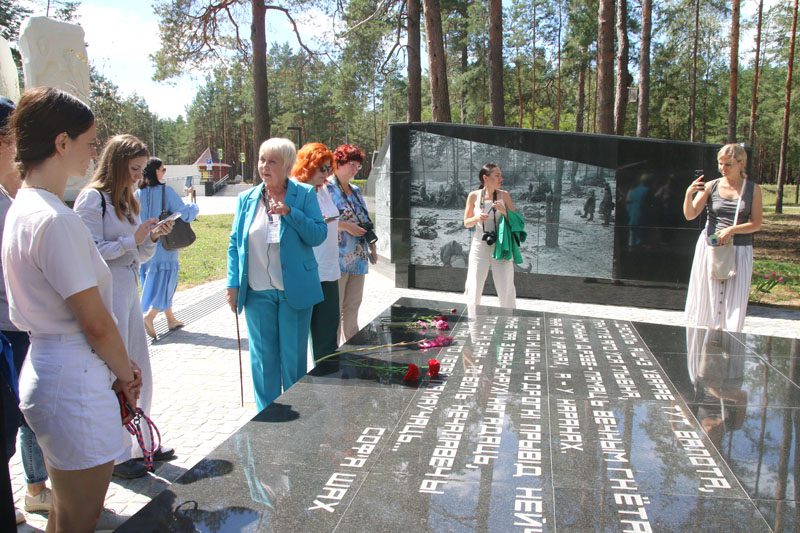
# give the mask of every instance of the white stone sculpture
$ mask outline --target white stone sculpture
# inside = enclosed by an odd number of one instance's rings
[[[22,58],[25,88],[44,86],[57,88],[73,95],[88,105],[90,92],[89,67],[83,28],[77,25],[61,22],[45,17],[31,17],[22,25],[19,41],[19,47]],[[95,167],[91,164],[86,176],[69,177],[64,196],[65,201],[74,201],[79,191],[88,181]]]
[[[58,88],[75,96],[88,104],[90,95],[89,66],[83,28],[77,25],[61,22],[45,17],[31,17],[22,25],[19,41],[19,47],[22,58],[25,87],[48,86]]]
[[[0,37],[0,95],[5,96],[17,103],[20,95],[18,72],[12,56],[8,42],[2,37]]]

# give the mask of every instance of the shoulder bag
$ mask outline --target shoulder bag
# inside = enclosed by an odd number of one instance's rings
[[[189,222],[184,221],[181,217],[174,221],[173,230],[168,235],[163,235],[160,239],[162,246],[165,250],[178,250],[189,246],[196,240],[196,236]],[[158,220],[163,220],[173,213],[165,209],[165,185],[162,184],[162,198],[161,205],[162,209]]]
[[[707,242],[708,246],[708,259],[707,264],[710,277],[717,280],[723,281],[735,276],[735,252],[734,241],[733,236],[728,243],[723,245],[713,245]],[[743,181],[741,192],[737,203],[733,226],[737,225],[739,210],[741,204],[742,196],[744,195],[746,182]]]

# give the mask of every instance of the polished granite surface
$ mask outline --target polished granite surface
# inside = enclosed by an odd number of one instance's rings
[[[118,531],[560,531],[797,531],[800,527],[800,460],[800,376],[797,341],[583,317],[479,307],[471,320],[461,305],[403,298],[351,339],[346,353],[321,364],[134,516]],[[442,311],[450,315],[452,346],[422,350],[413,345],[376,348],[391,343],[410,342],[433,336],[404,324]],[[402,379],[409,362],[424,368],[433,356],[441,362],[441,376],[409,384]]]

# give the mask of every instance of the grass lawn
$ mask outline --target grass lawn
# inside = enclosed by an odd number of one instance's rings
[[[192,227],[198,237],[195,243],[180,252],[180,262],[178,290],[189,288],[209,281],[224,278],[226,274],[227,250],[233,217],[232,213],[222,215],[201,215],[196,221],[192,222]]]

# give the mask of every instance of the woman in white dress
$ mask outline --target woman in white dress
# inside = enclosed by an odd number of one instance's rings
[[[108,140],[103,150],[92,181],[80,192],[73,208],[88,228],[101,255],[110,268],[113,284],[113,313],[130,358],[138,365],[142,373],[142,389],[139,404],[145,413],[150,414],[153,394],[153,379],[140,302],[138,283],[138,271],[140,264],[154,255],[158,238],[171,230],[173,221],[157,225],[157,218],[140,221],[140,206],[134,194],[134,188],[142,178],[142,170],[149,159],[146,145],[133,135],[118,135]],[[142,452],[137,440],[124,429],[119,428],[126,448],[114,469],[114,476],[128,479],[145,476],[146,470],[141,460]],[[174,455],[174,449],[163,446],[156,453],[155,460],[164,460]],[[149,449],[151,445],[149,432],[145,431],[143,435],[145,446]]]
[[[466,203],[463,222],[466,228],[475,228],[471,242],[468,263],[468,271],[465,286],[465,295],[468,307],[468,314],[473,317],[475,307],[481,303],[481,297],[487,276],[490,269],[500,302],[500,307],[514,309],[516,305],[516,292],[514,284],[514,261],[493,259],[494,246],[497,236],[497,225],[501,215],[507,215],[507,209],[514,210],[514,204],[509,193],[501,188],[503,178],[501,168],[495,164],[489,163],[483,166],[479,172],[479,188],[469,193]]]
[[[682,210],[687,220],[694,220],[706,209],[708,216],[707,223],[696,244],[686,303],[686,316],[688,325],[740,332],[744,324],[749,296],[753,264],[753,234],[760,229],[763,221],[761,188],[746,177],[747,154],[743,147],[737,144],[727,144],[718,151],[718,162],[721,178],[704,183],[704,175],[693,181],[687,189]],[[735,253],[735,276],[726,280],[719,280],[712,277],[708,270],[709,238],[715,234],[720,245],[733,241]]]
[[[47,532],[92,531],[97,522],[111,478],[115,458],[122,452],[120,406],[114,391],[121,392],[128,404],[136,405],[142,381],[128,355],[112,315],[112,276],[81,219],[62,202],[68,177],[84,175],[91,159],[96,156],[94,114],[76,98],[57,89],[42,87],[24,92],[12,120],[12,131],[17,141],[17,158],[24,183],[8,213],[3,235],[2,255],[11,320],[19,329],[30,332],[31,346],[20,377],[20,407],[43,450],[52,487],[53,504],[48,519]]]

